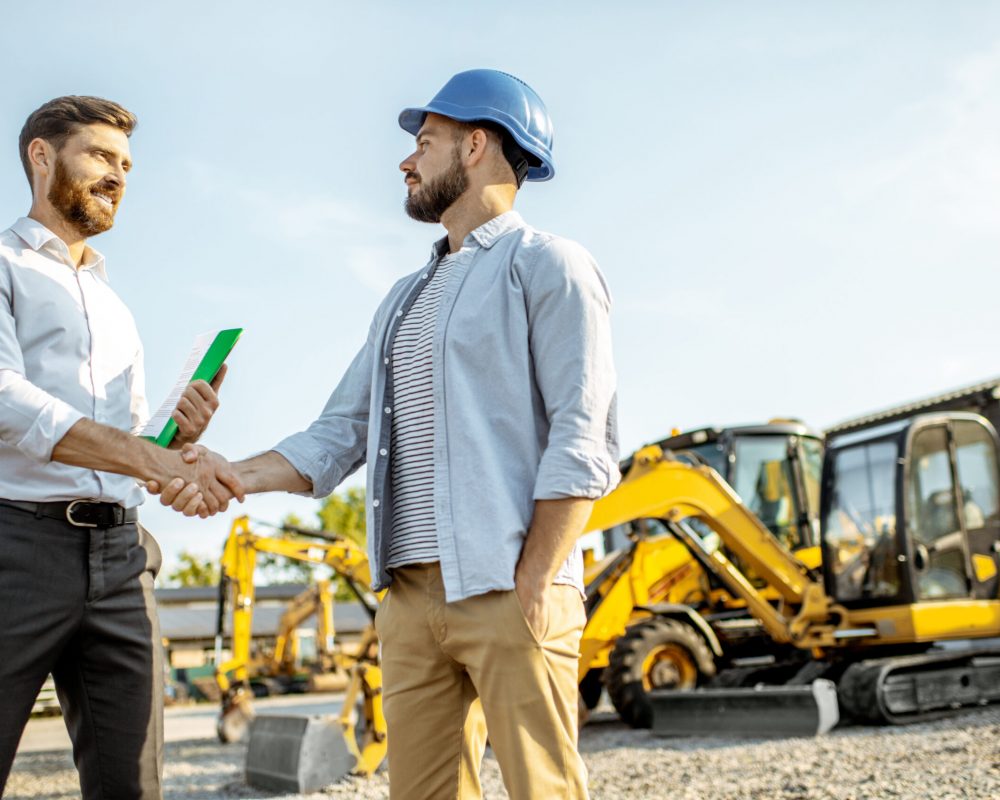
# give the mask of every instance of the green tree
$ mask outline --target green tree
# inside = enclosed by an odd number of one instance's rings
[[[183,587],[193,587],[216,586],[219,581],[220,569],[218,559],[193,553],[187,550],[182,550],[178,557],[179,564],[167,577],[167,585]]]
[[[334,493],[324,499],[317,513],[320,522],[320,526],[323,530],[337,533],[352,541],[362,548],[366,548],[366,509],[364,488],[350,488],[342,493]],[[356,600],[354,593],[342,578],[338,578],[335,600],[339,602]]]
[[[365,488],[350,488],[341,494],[335,493],[324,499],[318,512],[320,525],[323,530],[335,532],[346,537],[363,547],[366,543],[366,521]]]

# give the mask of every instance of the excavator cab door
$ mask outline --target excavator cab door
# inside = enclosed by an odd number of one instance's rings
[[[957,499],[954,463],[948,427],[945,423],[919,426],[912,432],[909,449],[907,489],[907,527],[914,569],[914,590],[917,601],[970,597],[972,589],[970,559]]]
[[[1000,515],[998,511],[998,479],[996,434],[985,421],[972,415],[948,415],[915,426],[910,435],[906,495],[908,528],[914,567],[914,592],[918,601],[970,597],[980,599],[996,598],[998,590],[998,545],[1000,541]]]
[[[955,420],[951,428],[955,453],[957,486],[961,497],[961,513],[968,538],[973,578],[973,597],[980,599],[994,599],[1000,596],[1000,478],[998,474],[998,446],[995,432],[976,421]]]
[[[904,583],[902,566],[907,558],[901,552],[896,519],[897,491],[901,444],[898,429],[861,438],[849,434],[840,441],[828,444],[823,474],[823,498],[822,523],[824,575],[827,593],[844,605],[883,605],[907,601],[908,586]]]

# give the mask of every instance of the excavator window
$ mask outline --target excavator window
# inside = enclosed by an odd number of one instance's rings
[[[966,527],[969,532],[986,527],[996,528],[998,520],[998,480],[995,447],[989,435],[982,425],[973,422],[957,421],[953,426],[956,449],[957,470],[964,503],[963,507]]]
[[[824,522],[827,568],[833,578],[833,588],[837,601],[844,602],[894,597],[900,593],[900,580],[896,531],[895,479],[897,464],[897,444],[892,441],[875,441],[841,449],[833,454],[832,495]]]
[[[947,426],[943,424],[920,429],[915,435],[911,447],[911,461],[909,487],[909,516],[917,569],[916,586],[918,598],[924,600],[969,596],[968,553],[956,495]],[[982,517],[982,513],[971,498],[966,502],[968,515]]]
[[[789,456],[788,437],[781,435],[737,436],[734,446],[735,464],[732,483],[734,489],[746,505],[777,538],[789,549],[795,549],[801,545],[798,527],[798,515],[793,491],[792,466]]]
[[[998,498],[998,484],[997,445],[991,433],[980,422],[957,420],[951,424],[956,455],[957,476],[962,498],[962,512],[975,579],[974,596],[980,599],[991,599],[997,597],[1000,586],[1000,571],[998,561],[997,544],[1000,540],[1000,502]]]
[[[801,454],[800,458],[803,489],[805,496],[805,515],[811,528],[809,532],[810,540],[802,544],[814,545],[819,543],[819,511],[821,504],[821,483],[824,448],[821,441],[803,436],[800,440]]]
[[[727,460],[725,449],[719,440],[699,445],[692,445],[685,449],[695,454],[705,462],[708,466],[717,471],[720,475],[725,476]]]

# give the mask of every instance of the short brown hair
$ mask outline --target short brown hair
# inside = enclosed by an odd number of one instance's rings
[[[32,177],[31,166],[28,157],[28,146],[35,138],[41,138],[51,143],[58,151],[64,143],[80,126],[94,124],[105,124],[115,127],[130,136],[138,122],[135,115],[113,101],[91,96],[64,96],[53,99],[44,104],[29,115],[20,133],[19,140],[20,158],[30,184]]]

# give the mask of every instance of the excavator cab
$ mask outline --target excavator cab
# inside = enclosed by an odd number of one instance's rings
[[[823,435],[794,420],[774,420],[765,424],[719,428],[703,428],[675,434],[654,443],[680,460],[713,468],[733,487],[744,503],[787,548],[794,551],[819,546],[820,483],[824,452]],[[605,552],[627,547],[628,530],[614,529],[605,533]],[[633,464],[630,457],[621,464],[624,475]]]
[[[822,540],[825,590],[837,602],[849,608],[914,604],[933,601],[997,599],[1000,586],[1000,487],[997,432],[989,422],[975,413],[927,414],[829,440],[823,476]]]

